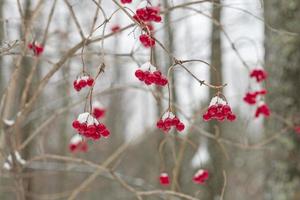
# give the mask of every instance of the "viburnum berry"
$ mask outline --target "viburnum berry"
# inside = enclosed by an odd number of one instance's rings
[[[230,121],[234,121],[236,118],[235,114],[233,114],[231,108],[228,104],[228,103],[218,96],[214,96],[211,101],[207,111],[204,113],[203,117],[204,121],[208,121],[214,119],[218,120],[219,121],[223,121],[226,119]]]
[[[267,90],[263,89],[258,91],[252,92],[247,92],[244,98],[243,99],[245,102],[251,105],[257,104],[256,103],[256,97],[259,95],[265,95],[267,92]]]
[[[106,111],[102,104],[99,102],[97,101],[93,103],[93,113],[92,111],[93,117],[96,117],[94,118],[99,119],[105,116],[105,113]]]
[[[160,184],[166,186],[170,184],[170,180],[168,174],[166,173],[161,173],[159,178],[160,182]]]
[[[69,145],[69,149],[72,153],[79,152],[87,152],[88,150],[88,146],[86,142],[82,137],[81,135],[77,134],[73,136],[70,141]]]
[[[251,78],[255,78],[257,82],[260,82],[266,79],[267,78],[267,74],[265,70],[261,69],[255,69],[251,71],[250,76]]]
[[[193,178],[194,183],[199,184],[203,184],[207,181],[209,177],[209,173],[208,170],[203,169],[199,169],[196,173]]]
[[[166,112],[162,117],[162,118],[158,120],[156,126],[160,129],[166,133],[169,132],[172,127],[176,128],[176,130],[180,132],[184,130],[185,126],[172,112]]]
[[[121,3],[125,4],[130,3],[132,3],[132,0],[121,0]]]
[[[72,124],[73,128],[77,130],[79,133],[79,134],[88,138],[91,138],[95,140],[100,139],[101,136],[106,137],[104,138],[109,137],[110,133],[109,131],[104,124],[101,123],[94,117],[89,113],[87,112],[80,114],[77,119],[78,120],[74,120]]]
[[[121,28],[120,27],[120,26],[116,24],[115,26],[114,24],[111,28],[111,32],[115,33],[119,32]]]
[[[160,86],[164,86],[168,84],[168,81],[166,77],[149,62],[142,64],[141,68],[136,70],[135,72],[135,76],[141,81],[148,85],[154,84]]]
[[[146,34],[143,34],[139,36],[139,38],[140,42],[144,45],[143,46],[147,48],[152,47],[155,45],[155,41],[150,35]]]
[[[32,50],[35,56],[38,56],[43,53],[44,49],[44,47],[40,44],[37,43],[37,42],[33,42],[28,44],[28,48]]]
[[[81,89],[87,86],[91,87],[91,85],[92,87],[94,83],[94,79],[89,75],[83,74],[85,75],[80,76],[73,82],[73,86],[75,90],[79,92]]]
[[[266,116],[264,117],[269,117],[270,115],[270,110],[267,104],[263,102],[261,102],[259,107],[256,109],[255,116],[257,118],[261,115]]]

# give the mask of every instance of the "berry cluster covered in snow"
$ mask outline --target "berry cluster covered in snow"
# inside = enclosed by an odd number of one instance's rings
[[[255,118],[257,118],[261,115],[266,117],[270,116],[270,110],[267,104],[264,102],[263,97],[267,94],[267,90],[263,89],[252,92],[247,92],[244,97],[243,100],[248,104],[253,106],[257,104],[256,110],[255,113]],[[261,82],[267,78],[267,73],[262,69],[255,69],[250,72],[250,78],[255,78],[256,82],[260,83]]]
[[[203,118],[206,122],[207,121],[214,119],[219,121],[223,121],[226,119],[230,121],[234,121],[236,118],[235,114],[233,114],[231,108],[225,100],[218,96],[216,96],[212,98],[209,106],[206,112],[204,113]]]
[[[69,145],[69,149],[72,153],[79,152],[86,152],[88,151],[88,147],[87,143],[81,135],[77,134],[75,134],[70,140]]]
[[[77,119],[78,120],[74,120],[72,124],[73,128],[77,130],[79,134],[84,136],[88,138],[91,138],[95,140],[100,139],[101,135],[102,136],[106,138],[109,137],[110,133],[109,131],[104,124],[100,123],[99,122],[98,120],[89,113],[87,112],[80,114]]]
[[[168,81],[166,77],[155,67],[149,62],[142,64],[141,68],[136,70],[135,72],[135,76],[141,81],[148,85],[154,84],[160,86],[164,86],[168,84]]]
[[[162,117],[162,118],[157,121],[157,128],[158,128],[165,132],[165,133],[169,132],[172,127],[174,127],[177,131],[181,131],[180,132],[184,130],[185,126],[179,119],[179,118],[175,116],[172,112],[166,112]]]
[[[87,75],[82,75],[84,76],[80,76],[73,82],[73,86],[75,90],[79,92],[82,88],[86,87],[90,87],[93,86],[94,82],[94,80],[91,76]]]

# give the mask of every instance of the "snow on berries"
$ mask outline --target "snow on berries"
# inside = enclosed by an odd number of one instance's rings
[[[29,49],[32,50],[35,56],[38,56],[43,53],[44,49],[44,47],[40,44],[36,42],[31,42],[33,43],[29,43],[28,46]]]
[[[207,110],[203,116],[204,121],[209,121],[213,119],[215,119],[219,121],[223,121],[226,119],[230,121],[234,121],[236,118],[235,114],[233,114],[231,108],[225,100],[218,96],[216,96],[212,98],[209,106]]]
[[[161,185],[166,186],[170,184],[170,179],[168,174],[166,173],[161,173],[159,178],[160,182]]]
[[[180,132],[184,130],[185,126],[180,120],[180,119],[171,112],[166,112],[162,117],[162,118],[158,120],[156,126],[160,129],[166,133],[168,133],[171,129],[173,127],[178,131]]]
[[[73,86],[76,91],[79,92],[82,88],[87,87],[92,87],[94,83],[94,79],[89,75],[85,74],[81,76],[80,76],[73,82]]]
[[[101,123],[94,117],[89,113],[87,112],[80,114],[77,119],[78,120],[74,120],[72,124],[73,128],[76,129],[79,134],[88,138],[90,138],[96,140],[100,139],[101,135],[102,136],[106,138],[109,137],[110,133],[109,131],[104,124]]]
[[[141,81],[148,85],[154,84],[160,86],[164,86],[168,84],[168,81],[166,77],[155,67],[149,62],[143,64],[139,70],[138,68],[135,72],[135,76]]]
[[[208,170],[203,169],[199,169],[196,173],[193,178],[193,182],[197,184],[203,184],[207,181],[209,177],[209,173]]]
[[[266,79],[267,78],[267,74],[265,70],[261,69],[253,69],[250,74],[251,79],[252,78],[255,78],[257,82],[260,82]]]
[[[268,92],[264,89],[261,90],[253,92],[247,92],[244,98],[243,99],[245,102],[251,105],[252,105],[256,104],[257,100],[256,101],[257,96],[262,95],[264,95]]]
[[[81,135],[77,134],[73,136],[70,140],[69,144],[69,148],[70,152],[74,153],[77,152],[87,152],[88,148],[87,142],[85,141]]]
[[[260,102],[260,106],[258,106],[255,113],[255,117],[257,118],[261,115],[266,116],[264,117],[269,117],[270,115],[270,110],[267,104],[263,102]]]

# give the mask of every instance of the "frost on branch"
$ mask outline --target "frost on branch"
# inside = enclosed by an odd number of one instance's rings
[[[3,168],[7,170],[11,170],[13,161],[12,158],[12,157],[10,153],[8,157],[7,156],[7,160],[5,163],[4,161]],[[19,164],[24,165],[26,164],[26,161],[23,159],[22,158],[18,151],[15,151],[15,156],[16,160]]]

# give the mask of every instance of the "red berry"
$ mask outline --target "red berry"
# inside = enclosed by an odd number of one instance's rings
[[[109,137],[110,133],[106,128],[105,130],[101,132],[101,135],[104,137]]]
[[[230,113],[227,115],[227,119],[230,121],[234,121],[236,118],[236,116],[234,114]]]
[[[203,116],[204,121],[209,121],[212,117],[209,113],[205,113]]]
[[[73,128],[78,129],[80,126],[81,125],[79,121],[78,120],[74,120],[72,124]]]
[[[88,83],[84,80],[80,80],[79,83],[80,87],[82,88],[86,86],[87,84]]]
[[[176,129],[179,131],[183,131],[185,127],[183,123],[180,122],[180,123],[176,125]]]
[[[104,116],[105,114],[105,109],[98,108],[94,108],[93,111],[93,116],[97,119],[98,119]]]
[[[86,82],[88,86],[92,86],[94,83],[94,79],[90,77],[89,78]]]
[[[145,74],[142,70],[138,69],[135,71],[135,76],[141,81],[143,81],[145,77]]]
[[[160,180],[160,184],[163,185],[169,185],[170,183],[169,177],[167,173],[161,173],[159,178]]]
[[[161,119],[158,121],[157,122],[156,126],[160,129],[162,129],[164,127],[164,123],[162,119]]]
[[[175,116],[172,120],[172,125],[175,126],[179,124],[180,122],[180,120]]]
[[[165,119],[164,122],[165,127],[168,128],[172,126],[172,119],[168,117],[168,118]]]

